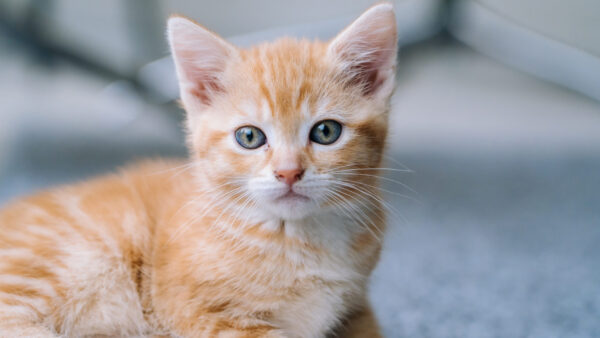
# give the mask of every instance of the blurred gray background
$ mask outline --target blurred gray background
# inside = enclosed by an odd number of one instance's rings
[[[600,3],[596,0],[482,0],[478,1],[396,0],[400,40],[398,86],[393,101],[390,143],[386,166],[393,168],[409,168],[413,172],[389,175],[384,182],[390,209],[390,229],[386,237],[382,260],[373,277],[371,297],[387,337],[600,337]],[[180,124],[183,114],[174,103],[178,91],[164,37],[165,17],[178,12],[193,18],[241,46],[288,35],[328,39],[373,2],[368,0],[292,1],[262,0],[247,1],[127,0],[82,1],[74,0],[0,0],[0,205],[29,192],[107,172],[135,159],[160,156],[186,156]]]

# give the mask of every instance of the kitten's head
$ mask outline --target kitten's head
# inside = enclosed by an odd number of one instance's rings
[[[387,131],[388,103],[394,86],[397,34],[392,5],[385,3],[372,7],[329,42],[314,42],[283,39],[246,49],[236,48],[213,33],[185,18],[173,16],[168,23],[168,35],[177,71],[182,101],[187,113],[188,140],[198,175],[204,180],[203,188],[223,201],[243,206],[270,217],[285,219],[299,219],[330,208],[356,204],[362,195],[376,184],[375,170],[380,164]]]

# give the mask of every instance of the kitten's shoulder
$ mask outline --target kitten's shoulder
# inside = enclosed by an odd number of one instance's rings
[[[188,189],[191,178],[190,167],[184,159],[156,159],[154,160],[143,160],[129,164],[111,173],[102,175],[77,182],[49,188],[28,196],[17,198],[1,208],[0,211],[14,208],[21,209],[26,206],[45,204],[45,201],[54,200],[61,200],[73,198],[90,200],[93,204],[109,204],[121,199],[140,199],[149,204],[157,204],[161,200],[177,195],[181,195]]]

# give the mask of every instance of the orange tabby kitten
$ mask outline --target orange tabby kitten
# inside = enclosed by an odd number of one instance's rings
[[[241,50],[184,17],[172,17],[168,23],[168,35],[177,71],[183,103],[186,109],[191,159],[183,173],[178,163],[158,162],[140,164],[110,176],[45,192],[13,203],[0,213],[0,331],[2,337],[111,336],[256,337],[378,337],[379,330],[366,298],[367,281],[378,259],[384,222],[377,175],[386,138],[389,101],[394,85],[396,49],[396,28],[392,5],[385,3],[374,6],[328,43],[284,39]]]

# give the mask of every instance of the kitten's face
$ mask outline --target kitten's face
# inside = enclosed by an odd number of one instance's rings
[[[364,22],[363,16],[330,43],[311,42],[285,39],[244,50],[238,50],[181,17],[170,20],[170,33],[185,107],[187,111],[191,150],[198,165],[198,173],[216,198],[266,217],[284,219],[299,219],[333,208],[357,208],[366,203],[360,197],[361,191],[371,190],[376,183],[375,170],[367,170],[379,166],[386,137],[388,100],[392,89],[396,39],[393,13],[389,10],[374,13]],[[178,50],[175,32],[195,30],[196,35],[184,37]],[[189,41],[202,44],[199,54],[194,54],[195,47]],[[364,42],[367,34],[371,34],[371,44]],[[216,55],[207,59],[207,49]],[[178,20],[181,27],[172,25],[172,20]]]

